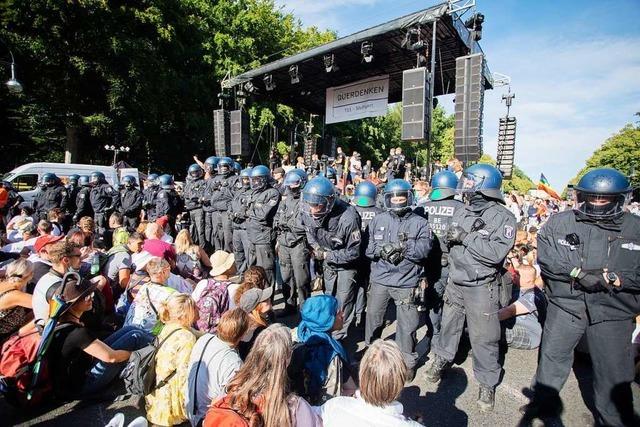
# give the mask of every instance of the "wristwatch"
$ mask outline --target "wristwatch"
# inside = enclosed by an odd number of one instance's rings
[[[614,284],[618,279],[618,277],[616,273],[612,272],[607,272],[606,275],[607,280],[609,285],[614,285]]]

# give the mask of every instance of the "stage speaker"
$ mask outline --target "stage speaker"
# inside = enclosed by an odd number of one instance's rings
[[[244,110],[235,110],[230,112],[230,132],[231,136],[230,141],[230,152],[231,156],[240,156],[245,157],[251,154],[249,139],[249,133],[250,129],[249,122],[249,114]]]
[[[454,155],[465,164],[478,160],[482,154],[482,123],[484,88],[483,81],[483,68],[484,58],[482,53],[470,55],[456,58],[455,117],[454,144]]]
[[[219,109],[213,111],[214,129],[214,145],[215,155],[219,157],[225,157],[229,155],[230,137],[229,126],[230,128],[229,119],[229,112],[223,109]]]
[[[497,155],[497,167],[502,173],[504,178],[507,179],[511,178],[513,170],[515,149],[516,125],[516,117],[501,117],[499,120],[499,129]]]
[[[428,140],[430,129],[430,84],[429,77],[430,75],[425,67],[422,67],[403,71],[402,96],[402,119],[401,140]]]
[[[304,139],[304,144],[303,153],[304,161],[307,166],[311,164],[313,154],[316,154],[317,146],[317,142],[318,142],[316,137],[311,136]]]

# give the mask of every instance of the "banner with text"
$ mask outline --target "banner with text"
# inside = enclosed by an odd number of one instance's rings
[[[328,88],[326,92],[326,124],[336,123],[368,117],[384,116],[387,112],[389,88],[389,75],[383,75],[354,82],[343,86]]]

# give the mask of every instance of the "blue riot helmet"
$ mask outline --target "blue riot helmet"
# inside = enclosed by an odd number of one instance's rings
[[[300,174],[294,170],[290,170],[285,176],[283,183],[284,187],[290,192],[295,195],[300,194],[301,190],[302,190],[306,183],[306,173],[304,177]]]
[[[83,187],[87,187],[90,186],[90,177],[86,175],[83,175],[79,177],[78,184]]]
[[[267,185],[271,177],[269,168],[263,165],[259,165],[252,168],[250,176],[250,183],[251,189],[258,190],[264,189]]]
[[[457,191],[464,195],[468,195],[476,193],[480,193],[486,197],[503,202],[503,195],[501,190],[502,178],[501,172],[496,168],[489,164],[478,163],[464,170],[463,174],[458,183]]]
[[[162,189],[173,189],[174,187],[174,181],[172,176],[167,174],[162,174],[158,179],[158,183]]]
[[[308,182],[308,175],[306,171],[302,169],[296,168],[295,168],[290,171],[300,176],[302,180],[301,185],[302,190]]]
[[[248,189],[250,188],[251,184],[250,178],[251,174],[252,168],[244,168],[240,173],[240,175],[242,183],[243,188]]]
[[[574,188],[575,209],[587,216],[594,219],[613,219],[620,216],[629,201],[632,190],[630,183],[627,177],[616,169],[608,168],[597,168],[588,172],[582,177]]]
[[[211,156],[206,159],[204,163],[205,167],[205,171],[209,172],[211,174],[215,174],[217,173],[217,169],[220,158],[216,156]]]
[[[356,186],[353,200],[356,205],[362,207],[371,207],[375,206],[376,201],[377,197],[377,189],[375,185],[371,182],[367,181],[362,181]]]
[[[78,184],[78,181],[80,177],[81,176],[77,174],[73,174],[68,177],[69,183],[75,186],[79,185]]]
[[[99,171],[94,171],[90,176],[90,183],[95,186],[106,182],[105,174]]]
[[[202,168],[197,164],[193,164],[188,168],[188,172],[187,174],[190,179],[197,179],[201,178],[204,174],[204,172]]]
[[[337,174],[336,170],[332,167],[328,166],[323,174],[333,185],[337,185]]]
[[[58,177],[53,173],[45,173],[42,177],[42,181],[43,185],[47,187],[51,187],[55,185],[58,181]]]
[[[132,188],[136,187],[137,183],[135,177],[131,175],[127,175],[122,178],[121,183],[126,188]]]
[[[234,162],[233,165],[234,172],[238,175],[241,173],[242,169],[241,164],[238,162]]]
[[[148,187],[154,188],[158,186],[158,181],[159,175],[154,173],[150,173],[152,174],[147,175],[146,182]]]
[[[319,226],[327,215],[331,212],[335,202],[336,194],[333,184],[326,178],[321,176],[317,176],[308,182],[302,193],[302,209],[304,213],[313,219],[315,223]]]
[[[398,212],[404,211],[410,208],[413,204],[413,191],[410,183],[403,179],[394,179],[385,185],[383,195],[383,204],[385,209],[388,210]]]
[[[228,157],[222,157],[219,161],[217,166],[218,174],[225,175],[229,174],[232,171],[233,167],[233,163],[234,163],[232,159]]]
[[[432,189],[429,196],[431,201],[437,201],[446,199],[455,196],[458,184],[458,179],[454,172],[447,170],[443,170],[433,175],[431,182]]]

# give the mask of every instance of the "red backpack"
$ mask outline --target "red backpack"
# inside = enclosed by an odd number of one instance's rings
[[[236,411],[229,405],[227,396],[219,399],[212,404],[209,408],[202,424],[203,427],[225,426],[226,427],[249,427],[249,423],[247,419]]]
[[[226,290],[231,282],[225,281],[220,282],[213,279],[208,279],[207,283],[196,304],[199,312],[199,319],[196,324],[198,329],[205,332],[215,333],[217,325],[223,313],[227,311],[229,307],[228,291]]]

